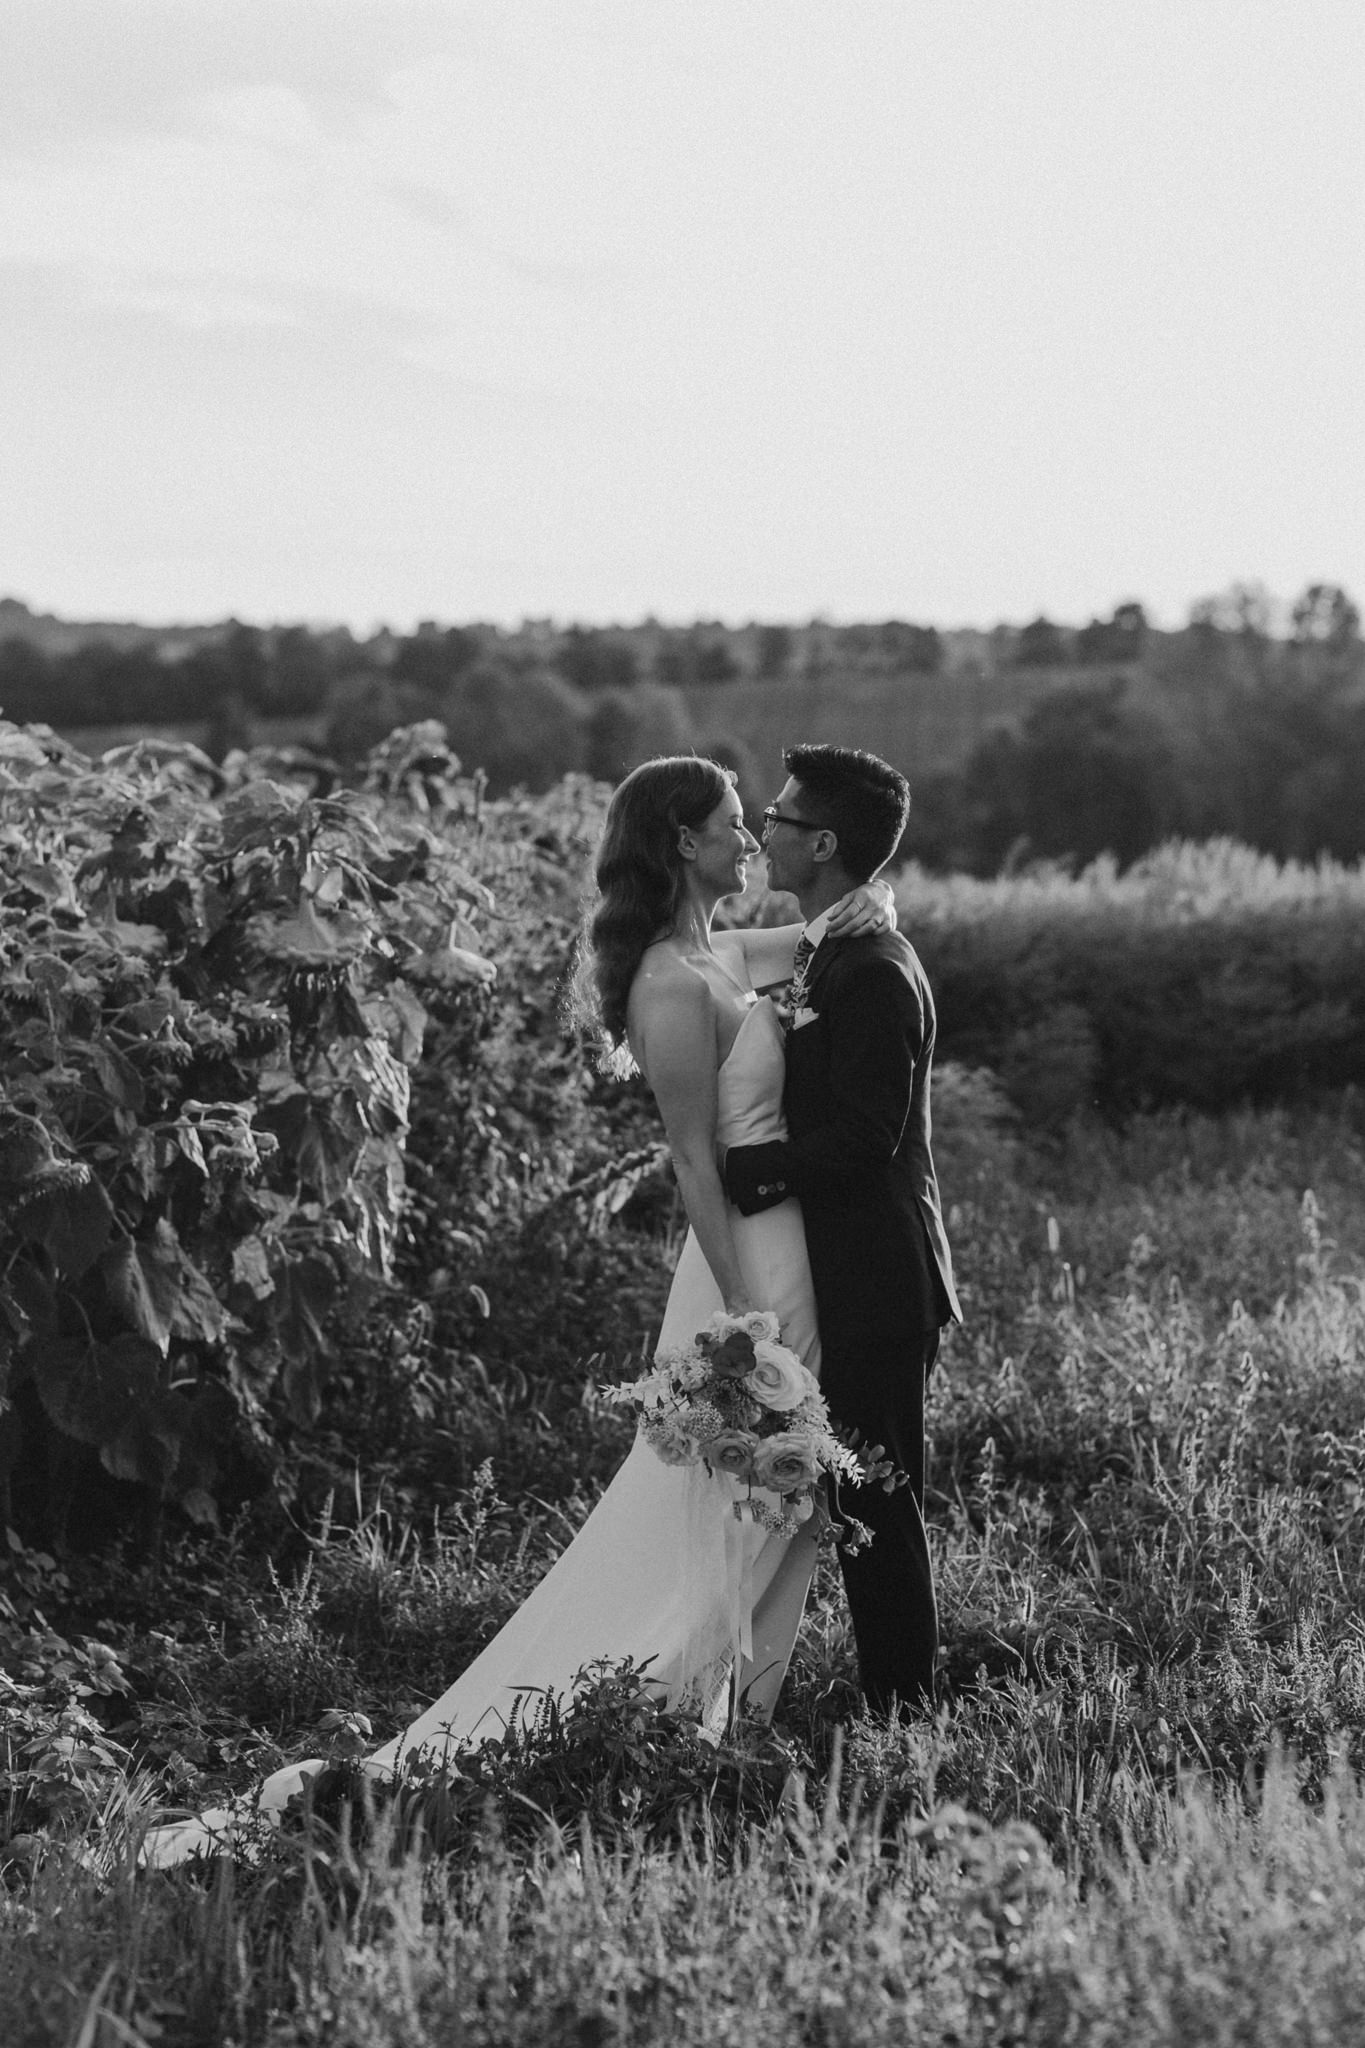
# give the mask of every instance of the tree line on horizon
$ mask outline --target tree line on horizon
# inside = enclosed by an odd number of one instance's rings
[[[1013,723],[1000,723],[978,741],[964,761],[920,779],[906,847],[931,868],[993,875],[1042,858],[1077,866],[1109,853],[1124,867],[1164,840],[1229,837],[1283,860],[1365,857],[1365,659],[1358,609],[1338,586],[1313,585],[1294,604],[1287,634],[1274,634],[1264,593],[1246,585],[1196,606],[1183,632],[1152,637],[1139,665],[1045,691]]]
[[[773,764],[735,733],[740,702],[782,705],[784,687],[815,683],[826,707],[850,690],[902,708],[908,693],[968,694],[990,675],[997,707],[954,758],[904,760],[916,797],[903,852],[933,869],[993,874],[1036,858],[1079,864],[1108,852],[1125,865],[1165,838],[1230,836],[1280,858],[1365,856],[1365,665],[1358,607],[1339,585],[1310,584],[1278,623],[1269,593],[1250,583],[1196,603],[1183,630],[1157,632],[1136,600],[1076,629],[1040,617],[1021,627],[959,634],[897,620],[860,624],[592,627],[528,620],[520,628],[424,623],[414,632],[357,638],[344,628],[256,627],[233,619],[213,628],[76,628],[37,619],[13,599],[0,601],[0,713],[19,722],[79,729],[196,727],[210,755],[289,735],[342,775],[392,728],[435,717],[466,764],[483,769],[493,794],[518,786],[540,791],[570,771],[614,782],[634,762],[661,751],[709,751],[735,768],[746,802],[762,803]]]

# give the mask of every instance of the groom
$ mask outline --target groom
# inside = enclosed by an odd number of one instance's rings
[[[786,1056],[787,1141],[729,1148],[723,1165],[727,1189],[743,1214],[757,1213],[795,1194],[802,1204],[821,1337],[821,1385],[834,1420],[882,1446],[911,1481],[888,1495],[879,1485],[842,1489],[845,1507],[873,1530],[869,1548],[840,1555],[867,1706],[875,1715],[932,1703],[938,1622],[923,1516],[925,1386],[945,1323],[961,1320],[930,1147],[930,1082],[936,1020],[929,984],[912,946],[896,931],[825,939],[826,912],[843,894],[876,874],[896,849],[909,811],[909,788],[899,772],[871,753],[817,744],[786,750],[787,783],[763,816],[770,887],[796,895],[806,924],[798,946]]]

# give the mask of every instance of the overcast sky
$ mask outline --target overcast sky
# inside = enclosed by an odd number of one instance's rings
[[[1166,624],[1234,578],[1260,578],[1285,599],[1314,579],[1365,590],[1365,5],[1355,0],[241,0],[4,0],[0,50],[0,592],[71,617],[440,620],[902,617],[950,625],[1049,615],[1077,622],[1136,595]]]

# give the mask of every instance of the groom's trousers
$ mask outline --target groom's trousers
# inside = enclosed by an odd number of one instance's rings
[[[872,1364],[835,1345],[822,1370],[821,1385],[833,1418],[847,1428],[857,1428],[867,1446],[879,1444],[910,1481],[887,1494],[879,1483],[855,1487],[842,1480],[832,1492],[831,1506],[836,1522],[853,1515],[872,1531],[872,1543],[851,1555],[842,1548],[839,1554],[855,1637],[861,1684],[870,1713],[887,1718],[898,1709],[921,1711],[932,1707],[938,1635],[937,1609],[923,1511],[925,1471],[924,1412],[925,1384],[938,1350],[940,1331],[931,1328],[908,1333],[892,1364],[883,1355]]]

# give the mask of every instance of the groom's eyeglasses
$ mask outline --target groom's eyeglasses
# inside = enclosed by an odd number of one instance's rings
[[[765,838],[777,824],[786,824],[800,830],[819,831],[826,829],[822,824],[804,820],[778,810],[776,806],[768,806],[762,813],[763,829]]]

